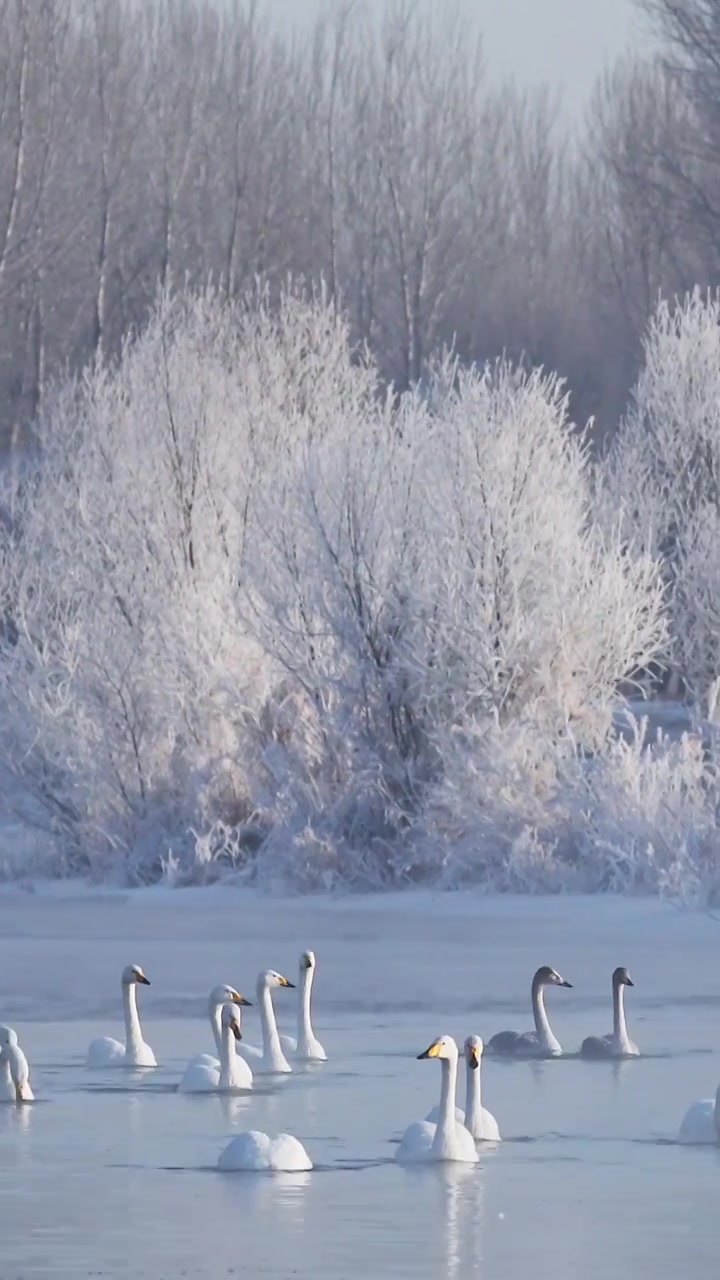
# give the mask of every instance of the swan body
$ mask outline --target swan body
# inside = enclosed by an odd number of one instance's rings
[[[256,1073],[290,1073],[292,1069],[283,1052],[278,1032],[272,1000],[271,991],[281,987],[295,988],[294,984],[276,971],[268,970],[259,974],[256,985],[257,999],[260,1012],[263,1042],[262,1049],[242,1042],[238,1047],[237,1051],[252,1067]]]
[[[613,1009],[613,1032],[603,1037],[587,1037],[581,1044],[580,1053],[582,1057],[600,1059],[634,1056],[639,1056],[639,1048],[630,1040],[627,1030],[624,1005],[624,996],[625,986],[635,986],[625,967],[619,967],[614,970],[612,977]]]
[[[241,1039],[241,1016],[239,1006],[233,1002],[222,1005],[220,1017],[220,1059],[217,1066],[210,1066],[201,1062],[191,1062],[188,1066],[179,1086],[179,1091],[187,1093],[216,1092],[232,1092],[242,1089],[252,1088],[252,1072],[247,1062],[236,1054],[235,1043]]]
[[[532,981],[531,996],[535,1030],[531,1032],[502,1031],[493,1036],[487,1046],[488,1052],[499,1055],[522,1057],[553,1057],[562,1055],[562,1047],[551,1029],[544,1002],[544,988],[550,985],[571,988],[572,984],[562,978],[558,972],[549,966],[543,966],[536,971]]]
[[[685,1114],[680,1127],[678,1142],[685,1144],[720,1144],[720,1087],[718,1087],[715,1098],[703,1100],[693,1103]]]
[[[439,1105],[435,1105],[427,1114],[424,1121],[414,1123],[418,1124],[429,1123],[435,1125],[439,1119],[440,1111]],[[456,1122],[465,1126],[465,1110],[456,1104],[454,1111]]]
[[[284,1133],[271,1137],[263,1132],[252,1130],[236,1135],[220,1154],[217,1167],[223,1171],[275,1171],[292,1172],[309,1171],[314,1167],[303,1145],[294,1136]]]
[[[2,1073],[2,1096],[4,1100],[19,1103],[33,1101],[34,1095],[31,1087],[28,1062],[19,1044],[17,1034],[12,1028],[0,1025],[0,1069]]]
[[[91,1042],[87,1051],[86,1066],[90,1068],[98,1068],[114,1066],[123,1067],[157,1067],[157,1062],[153,1051],[143,1040],[137,1005],[137,985],[151,985],[140,965],[130,965],[123,970],[121,980],[126,1037],[125,1044],[110,1037],[100,1037]]]
[[[12,1102],[16,1101],[16,1090],[12,1078],[9,1060],[5,1056],[4,1054],[0,1053],[0,1103]]]
[[[196,1068],[206,1068],[220,1070],[221,1045],[222,1041],[221,1022],[221,1011],[224,1004],[229,1003],[244,1006],[252,1006],[250,1002],[233,987],[224,983],[213,988],[208,999],[208,1013],[216,1049],[217,1057],[206,1053],[194,1055],[189,1061],[179,1086],[180,1091],[185,1092],[205,1091],[205,1085],[199,1082],[197,1087],[193,1087],[193,1079],[200,1081],[206,1079],[203,1071],[195,1078],[194,1073]]]
[[[400,1163],[413,1163],[443,1161],[477,1162],[478,1158],[474,1140],[467,1128],[456,1120],[455,1100],[458,1058],[458,1048],[452,1037],[444,1035],[435,1040],[424,1052],[418,1055],[419,1060],[437,1058],[441,1064],[441,1094],[437,1122],[419,1121],[412,1124],[406,1129],[397,1151],[396,1158]]]
[[[496,1118],[481,1103],[481,1060],[484,1048],[483,1041],[479,1036],[471,1035],[464,1042],[464,1054],[466,1061],[466,1106],[464,1114],[459,1107],[454,1108],[456,1120],[463,1124],[476,1141],[485,1141],[500,1142],[501,1138]],[[426,1121],[437,1123],[439,1116],[439,1107],[435,1107],[426,1117]]]
[[[300,955],[298,993],[298,1031],[297,1038],[280,1034],[280,1044],[285,1055],[290,1054],[300,1061],[327,1061],[327,1055],[323,1047],[314,1035],[311,1023],[311,993],[314,980],[316,963],[314,951],[305,951]]]

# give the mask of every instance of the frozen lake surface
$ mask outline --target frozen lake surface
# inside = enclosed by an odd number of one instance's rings
[[[656,902],[569,898],[519,899],[421,893],[371,898],[273,900],[230,889],[103,894],[51,888],[30,894],[6,888],[0,894],[0,1020],[15,1026],[31,1063],[36,1105],[0,1107],[0,1274],[4,1280],[111,1278],[141,1280],[304,1277],[526,1280],[529,1270],[561,1280],[687,1275],[699,1280],[717,1276],[720,1148],[682,1148],[673,1142],[687,1103],[713,1094],[720,1078],[720,921]],[[414,1060],[438,1033],[456,1036],[530,1026],[529,983],[539,963],[555,965],[575,986],[548,993],[551,1022],[566,1051],[576,1050],[584,1035],[610,1030],[610,972],[625,963],[636,984],[627,999],[630,1032],[647,1057],[617,1065],[571,1059],[532,1064],[483,1060],[484,1101],[498,1119],[505,1143],[481,1154],[480,1165],[407,1170],[394,1163],[395,1139],[438,1100],[438,1065]],[[316,950],[315,1023],[331,1061],[258,1086],[243,1098],[187,1097],[173,1091],[189,1055],[212,1049],[204,1008],[211,985],[230,981],[253,1000],[257,970],[274,966],[295,980],[298,954],[305,946]],[[143,965],[153,985],[140,993],[144,1031],[162,1066],[154,1072],[85,1071],[86,1044],[96,1033],[122,1035],[119,972],[128,961]],[[304,1142],[317,1168],[305,1175],[219,1174],[213,1167],[228,1136],[249,1127],[294,1133]],[[294,1022],[293,992],[278,992],[275,1001],[281,1027]],[[256,1008],[243,1021],[248,1041],[260,1041]]]

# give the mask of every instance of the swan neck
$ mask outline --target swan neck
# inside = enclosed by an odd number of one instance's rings
[[[270,989],[264,981],[258,988],[258,996],[263,1042],[263,1051],[265,1058],[278,1059],[283,1057]]]
[[[544,1048],[553,1051],[558,1051],[560,1046],[551,1029],[545,1006],[543,983],[533,983],[532,992],[532,1003],[534,1023],[538,1039]]]
[[[481,1100],[481,1067],[480,1063],[473,1069],[468,1062],[466,1069],[466,1100],[465,1125],[471,1132],[475,1132],[480,1126],[482,1105]]]
[[[298,1046],[308,1044],[313,1038],[313,1032],[311,1022],[311,995],[314,978],[314,968],[306,968],[303,972],[301,980],[300,998],[298,1005]]]
[[[235,1055],[234,1038],[233,1032],[230,1025],[221,1026],[220,1031],[220,1083],[221,1087],[229,1087],[233,1061]]]
[[[455,1145],[456,1133],[455,1101],[457,1074],[457,1057],[441,1059],[441,1092],[438,1121],[435,1135],[433,1141],[433,1147],[436,1153],[444,1154],[451,1152]]]
[[[138,1048],[143,1042],[137,1003],[137,991],[135,983],[128,983],[123,985],[123,998],[126,1039],[126,1051]]]
[[[616,1045],[622,1045],[627,1043],[628,1037],[625,1015],[624,1002],[624,986],[621,984],[614,984],[613,995],[613,1037]]]
[[[209,1017],[215,1043],[217,1055],[220,1059],[222,1048],[221,1025],[221,1013],[222,1005],[211,999],[209,1002]]]

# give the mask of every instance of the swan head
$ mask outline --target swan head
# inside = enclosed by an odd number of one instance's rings
[[[275,989],[282,987],[294,988],[295,984],[287,979],[286,977],[276,971],[268,970],[260,974],[258,980],[258,989],[269,988]]]
[[[220,985],[214,987],[210,995],[210,1003],[215,1006],[223,1005],[227,1003],[241,1005],[241,1006],[252,1007],[252,1003],[247,999],[233,987],[229,985]]]
[[[11,1028],[4,1025],[0,1025],[0,1048],[4,1049],[17,1046],[18,1042],[17,1033]]]
[[[418,1060],[437,1058],[449,1060],[453,1059],[457,1060],[458,1054],[457,1046],[453,1038],[448,1035],[442,1035],[434,1040],[428,1048],[423,1052],[417,1055]]]
[[[310,970],[314,969],[316,961],[315,960],[315,955],[313,951],[308,950],[301,953],[300,964],[300,968],[303,970]]]
[[[572,988],[572,984],[564,979],[555,969],[546,965],[540,967],[535,974],[533,981],[533,986],[555,985],[567,988]]]
[[[484,1049],[483,1039],[475,1034],[467,1037],[464,1043],[464,1052],[468,1066],[472,1069],[477,1069],[480,1065],[480,1059]]]
[[[634,984],[630,976],[626,967],[620,966],[615,969],[612,976],[613,985],[618,986],[627,986],[632,987]]]
[[[223,1005],[221,1013],[221,1023],[223,1027],[229,1027],[233,1035],[237,1041],[242,1040],[241,1025],[241,1017],[238,1009],[236,1005],[231,1003],[227,1003]]]
[[[141,966],[133,964],[128,966],[123,970],[122,977],[122,985],[127,986],[134,984],[150,985],[150,981],[146,976]]]

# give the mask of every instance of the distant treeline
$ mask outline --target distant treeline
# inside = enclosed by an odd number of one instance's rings
[[[670,64],[624,62],[599,85],[573,140],[550,94],[491,84],[465,16],[421,4],[390,4],[379,26],[359,4],[338,4],[330,17],[298,36],[273,30],[260,2],[164,0],[148,5],[121,0],[0,0],[0,425],[5,439],[33,415],[46,381],[60,370],[81,368],[95,352],[116,355],[126,334],[145,321],[159,286],[214,284],[232,298],[261,276],[273,286],[321,277],[349,314],[352,337],[370,344],[384,375],[403,389],[422,376],[428,356],[450,342],[463,360],[483,360],[500,354],[559,370],[569,381],[576,421],[595,413],[602,428],[616,422],[637,369],[641,334],[659,293],[717,283],[720,240],[720,61],[720,3],[715,0],[645,0],[666,38]]]

